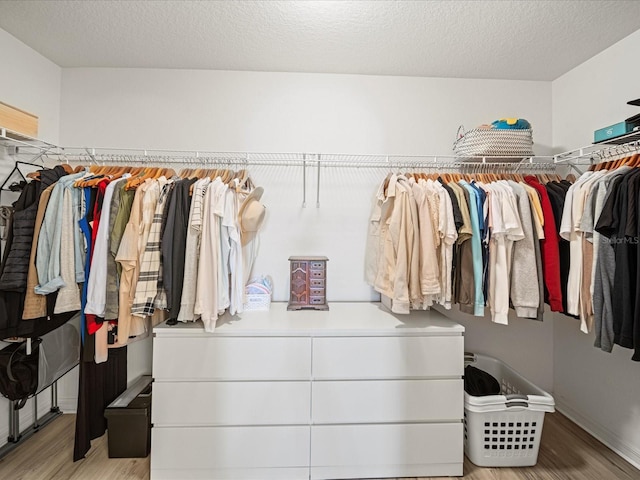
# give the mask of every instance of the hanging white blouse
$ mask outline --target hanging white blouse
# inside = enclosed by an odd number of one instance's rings
[[[570,242],[570,266],[567,287],[567,313],[576,316],[580,315],[580,294],[582,278],[582,233],[579,229],[579,223],[581,219],[584,205],[580,206],[577,200],[574,208],[574,200],[578,199],[580,186],[594,173],[590,171],[586,171],[568,190],[565,199],[562,219],[561,223],[560,236]]]
[[[506,181],[498,181],[481,187],[489,192],[489,200],[488,204],[490,221],[491,237],[489,244],[489,302],[491,309],[492,319],[495,323],[508,324],[508,319],[510,292],[510,279],[513,242],[518,241],[524,238],[524,233],[518,211],[515,195]]]
[[[223,223],[224,234],[227,236],[229,249],[228,268],[229,275],[227,275],[229,296],[229,311],[232,315],[243,311],[245,278],[245,260],[242,249],[240,229],[238,223],[238,216],[239,208],[246,194],[241,192],[239,193],[230,188],[226,195],[225,212]],[[246,259],[247,263],[253,262],[253,257]]]
[[[218,279],[217,270],[219,266],[219,246],[217,242],[219,238],[219,228],[217,233],[213,203],[216,188],[223,182],[217,177],[208,187],[203,200],[203,216],[198,273],[194,313],[200,316],[206,332],[214,332],[218,315],[218,288],[217,283]]]
[[[226,238],[226,229],[222,226],[227,200],[228,186],[224,183],[216,184],[213,194],[212,206],[214,217],[216,236],[215,240],[218,248],[218,267],[216,272],[217,278],[218,315],[221,315],[228,308],[230,303],[229,296],[229,253],[228,238]]]

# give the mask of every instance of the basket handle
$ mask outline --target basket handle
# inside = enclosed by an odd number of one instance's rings
[[[460,125],[458,128],[456,135],[456,137],[454,143],[454,147],[462,138],[465,134],[465,130],[463,125]]]
[[[529,406],[528,397],[527,395],[517,394],[505,394],[506,400],[506,404],[507,408],[514,407],[523,407],[527,408]]]

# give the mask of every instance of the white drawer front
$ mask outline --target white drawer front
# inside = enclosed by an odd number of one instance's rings
[[[204,426],[227,425],[287,425],[292,424],[309,425],[311,387],[310,382],[306,382],[155,382],[153,388],[152,422],[157,426]]]
[[[317,381],[313,385],[312,420],[314,424],[367,423],[383,423],[454,420],[461,420],[463,416],[463,380],[399,380],[377,381]]]
[[[308,467],[310,427],[224,427],[152,428],[152,439],[151,470],[168,470],[181,469],[186,472],[190,471],[234,469]]]
[[[150,474],[150,480],[254,480],[258,479],[263,480],[309,480],[309,467],[281,468],[243,468],[221,469],[186,469],[181,467],[179,468],[157,470],[152,468]]]
[[[424,464],[454,464],[463,462],[463,448],[462,423],[440,424],[371,425],[343,426],[313,426],[311,436],[312,448],[311,467],[358,467],[419,465]]]
[[[154,342],[153,367],[153,378],[157,380],[308,380],[311,372],[311,340],[307,338],[246,338],[228,337],[224,338],[208,337],[155,337]]]
[[[313,379],[370,379],[457,376],[463,376],[463,336],[433,336],[431,337],[393,337],[313,338]]]

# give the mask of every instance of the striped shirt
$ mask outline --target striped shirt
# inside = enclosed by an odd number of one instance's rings
[[[167,184],[167,180],[162,177],[158,180],[158,187],[147,191],[143,200],[143,225],[147,212],[154,211],[143,253],[140,260],[140,270],[136,287],[134,299],[131,309],[132,315],[143,317],[152,315],[155,309],[154,301],[158,291],[158,283],[160,264],[160,255],[161,251],[160,238],[163,214],[167,194],[170,190]],[[155,196],[159,189],[159,196]]]

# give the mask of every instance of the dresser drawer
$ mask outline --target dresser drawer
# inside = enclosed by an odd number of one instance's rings
[[[463,420],[463,379],[458,380],[398,380],[376,381],[319,381],[313,383],[312,421],[314,425],[321,424],[385,423]]]
[[[158,381],[169,380],[309,380],[311,369],[311,340],[307,338],[283,338],[219,337],[203,336],[199,337],[158,337],[154,338],[153,371],[153,378]]]
[[[309,275],[311,279],[324,279],[325,277],[325,271],[324,269],[322,270],[311,270],[309,271]]]
[[[238,425],[308,425],[311,394],[310,382],[155,382],[153,387],[152,406],[152,421],[155,426],[205,426]]]
[[[377,469],[392,466],[400,467],[413,465],[436,464],[462,464],[463,457],[462,423],[445,423],[439,424],[371,425],[327,426],[312,426],[311,431],[311,440],[313,447],[311,455],[312,478],[319,478],[313,472],[314,467],[344,467],[352,469],[368,469],[372,473]],[[336,478],[346,478],[344,475]]]
[[[157,471],[182,469],[185,473],[180,478],[189,478],[188,472],[192,470],[199,471],[223,471],[227,469],[290,468],[308,468],[310,449],[310,427],[297,427],[217,427],[163,428],[153,427],[152,432],[152,443],[151,468],[152,472]],[[214,478],[214,475],[201,478]]]
[[[459,377],[463,376],[463,336],[431,336],[429,337],[331,337],[313,339],[313,379],[377,379],[402,378]]]
[[[324,289],[325,284],[325,280],[324,279],[316,278],[311,278],[309,282],[311,288],[320,289]]]

